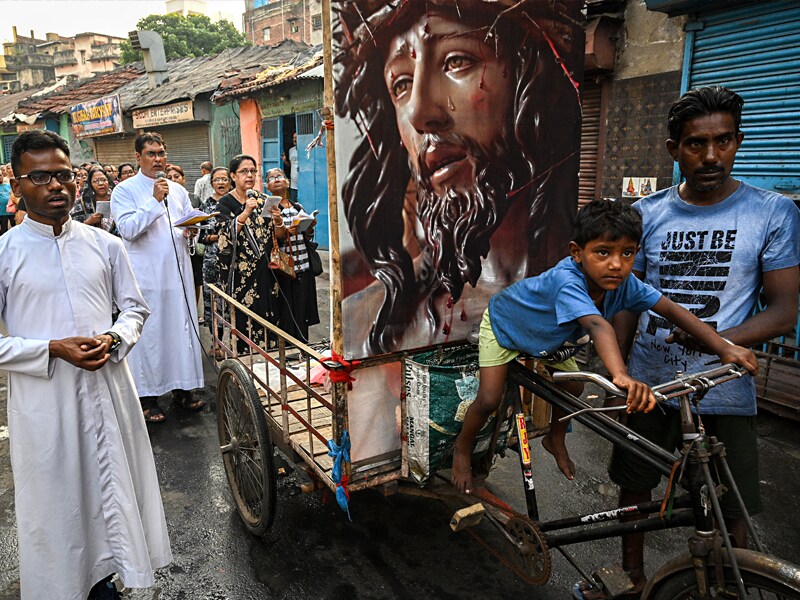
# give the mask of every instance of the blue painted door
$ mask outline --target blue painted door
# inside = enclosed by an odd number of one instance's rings
[[[266,174],[268,170],[275,168],[283,168],[283,163],[281,159],[282,149],[281,150],[282,126],[280,118],[270,118],[262,121],[262,182],[266,192]]]
[[[328,249],[330,244],[326,149],[324,146],[316,146],[307,153],[306,149],[316,136],[321,126],[321,119],[317,111],[296,114],[297,147],[298,151],[298,200],[309,213],[314,210],[318,210],[318,224],[315,230],[315,238],[321,249]]]

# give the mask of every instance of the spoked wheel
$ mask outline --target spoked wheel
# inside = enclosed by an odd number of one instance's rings
[[[247,371],[238,361],[227,360],[222,363],[219,373],[217,391],[217,419],[218,431],[226,474],[237,509],[247,529],[254,535],[262,535],[272,526],[276,508],[276,474],[273,455],[274,451],[260,399]]]
[[[712,590],[712,597],[728,600],[800,600],[800,569],[796,566],[771,556],[750,551],[736,549],[735,551],[746,593],[744,597],[739,594],[732,569],[727,565],[721,570],[725,580],[724,591],[717,584],[717,569],[712,566],[708,571],[711,586],[719,589]],[[657,573],[643,596],[643,600],[690,600],[698,597],[696,571],[687,565],[684,569],[671,572],[660,580]]]
[[[552,570],[552,560],[549,548],[543,534],[532,520],[521,517],[511,517],[505,526],[506,531],[518,543],[513,551],[513,555],[516,560],[516,565],[521,574],[533,585],[543,585],[549,580]]]

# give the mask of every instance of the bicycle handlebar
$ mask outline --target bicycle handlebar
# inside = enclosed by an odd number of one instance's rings
[[[712,369],[690,374],[679,374],[675,379],[651,388],[658,402],[693,393],[707,391],[715,386],[728,381],[739,378],[747,374],[746,369],[734,364],[726,364]],[[556,371],[553,375],[553,381],[581,381],[594,383],[611,394],[621,397],[626,397],[627,393],[606,378],[596,373],[580,371],[574,372]]]

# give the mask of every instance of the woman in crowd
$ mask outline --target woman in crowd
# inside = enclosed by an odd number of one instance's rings
[[[83,192],[76,202],[71,214],[74,220],[85,224],[110,230],[111,226],[109,219],[104,223],[103,214],[97,212],[97,202],[110,202],[111,194],[111,182],[106,173],[101,167],[93,167],[88,174],[88,184],[84,187]]]
[[[299,203],[292,202],[289,197],[289,182],[282,170],[275,168],[267,172],[267,188],[271,194],[281,197],[280,212],[288,234],[280,240],[280,249],[292,255],[296,277],[292,278],[276,270],[281,292],[278,304],[278,325],[283,331],[308,344],[308,327],[320,323],[318,311],[315,278],[310,269],[309,258],[305,241],[313,237],[316,218],[304,233],[299,232],[297,226],[291,226],[292,221],[303,208]]]
[[[205,247],[202,272],[203,284],[204,318],[205,322],[213,334],[213,325],[211,299],[211,295],[208,284],[220,285],[217,242],[219,238],[216,219],[212,218],[204,224],[209,228],[201,230],[199,240]],[[212,170],[210,177],[214,195],[201,202],[200,210],[210,214],[218,211],[218,200],[231,191],[231,184],[228,169],[224,167],[218,167]],[[213,351],[215,358],[226,358],[221,348],[215,346]],[[219,325],[216,338],[221,339],[223,331]]]
[[[113,165],[107,164],[102,167],[108,176],[111,183],[112,188],[118,183],[117,172]]]
[[[82,196],[84,188],[88,180],[88,174],[91,167],[80,166],[76,169],[74,168],[76,175],[76,203],[79,202]]]
[[[255,159],[248,155],[237,155],[229,162],[229,171],[233,189],[219,199],[216,209],[220,212],[218,234],[218,251],[221,282],[231,296],[250,310],[272,323],[276,323],[275,302],[275,281],[268,267],[270,251],[275,237],[285,235],[278,209],[274,207],[271,217],[265,218],[260,215],[264,201],[258,197],[248,198],[247,191],[254,189],[257,179],[258,169]],[[253,342],[263,346],[264,341],[264,328],[256,324],[248,336]],[[237,312],[236,327],[248,335],[247,318],[241,312]],[[241,352],[248,347],[239,341],[238,346]]]
[[[6,232],[14,225],[14,214],[16,211],[16,204],[11,200],[10,171],[10,165],[7,164],[0,166],[0,235]]]
[[[195,285],[195,294],[196,302],[199,302],[202,289],[202,276],[204,248],[201,243],[199,246],[195,243],[195,249],[191,256],[191,261],[192,269]],[[169,164],[166,169],[166,178],[186,188],[184,170],[179,165]],[[199,208],[200,202],[198,198],[191,192],[187,189],[192,208]],[[202,317],[198,320],[202,325],[203,319]]]
[[[135,175],[136,171],[134,165],[126,162],[119,165],[117,169],[117,175],[118,181],[123,181]]]

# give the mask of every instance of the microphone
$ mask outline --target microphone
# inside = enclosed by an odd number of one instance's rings
[[[156,173],[156,179],[158,180],[167,178],[165,172],[161,171],[160,171]],[[163,200],[164,207],[168,207],[167,196],[165,196]]]

